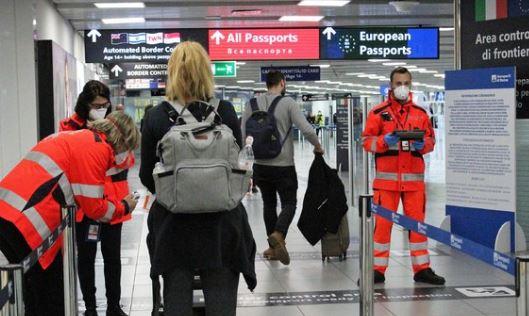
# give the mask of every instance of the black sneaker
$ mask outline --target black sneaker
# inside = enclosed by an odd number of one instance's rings
[[[375,284],[379,283],[383,283],[385,282],[385,278],[384,274],[376,270],[374,272],[374,282]]]
[[[436,285],[443,285],[445,284],[445,280],[443,277],[436,275],[434,271],[430,268],[426,268],[426,269],[421,270],[414,275],[414,281]]]
[[[106,312],[106,316],[128,316],[121,308],[120,306],[111,306],[113,307],[108,307]]]
[[[84,313],[83,315],[86,316],[98,316],[96,309],[94,309],[90,308],[92,309],[87,309]]]

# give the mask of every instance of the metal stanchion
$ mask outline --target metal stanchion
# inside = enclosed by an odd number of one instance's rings
[[[529,255],[525,255],[523,256],[518,256],[516,259],[516,271],[515,275],[516,287],[516,293],[517,299],[516,301],[517,311],[516,315],[520,316],[524,316],[528,314],[529,310],[529,271],[528,267],[529,263]]]
[[[373,292],[374,284],[373,261],[373,220],[371,214],[372,195],[365,194],[361,194],[359,198],[359,214],[361,219],[360,236],[360,280],[359,284],[360,288],[360,316],[370,316],[374,315],[374,310]]]
[[[78,312],[77,299],[77,279],[76,264],[75,241],[75,234],[74,230],[75,220],[75,206],[67,206],[61,208],[62,218],[68,216],[69,222],[63,233],[63,267],[64,289],[65,316],[77,316]]]
[[[10,264],[2,267],[2,280],[4,279],[4,275],[6,275],[8,280],[12,280],[12,294],[9,301],[8,308],[8,315],[13,316],[23,316],[25,313],[24,307],[23,292],[23,274],[24,276],[23,268],[21,264]]]
[[[10,273],[2,267],[0,267],[0,281],[1,279],[0,288],[4,289],[3,288],[8,285],[10,278]],[[0,315],[3,316],[9,315],[10,302],[9,304],[9,302],[3,306],[0,310]]]

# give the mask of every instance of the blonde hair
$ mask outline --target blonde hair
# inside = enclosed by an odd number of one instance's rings
[[[89,124],[90,128],[105,134],[107,138],[107,142],[111,145],[116,152],[130,151],[135,149],[139,146],[141,135],[133,119],[128,115],[119,110],[111,113],[104,119],[97,120]]]
[[[194,101],[207,101],[214,95],[214,81],[209,58],[204,48],[198,42],[190,41],[185,41],[176,46],[172,53],[168,62],[168,77],[166,91],[166,98],[170,101],[177,101],[184,105]]]

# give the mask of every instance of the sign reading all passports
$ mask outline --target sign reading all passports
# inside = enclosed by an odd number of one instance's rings
[[[171,53],[176,45],[185,40],[193,40],[199,42],[207,49],[207,34],[204,30],[186,29],[153,29],[119,30],[97,30],[85,30],[85,61],[88,63],[124,63],[145,62],[160,63],[167,62]]]
[[[319,29],[314,29],[209,29],[209,55],[212,60],[276,60],[319,59]]]
[[[439,32],[438,28],[339,28],[335,29],[328,27],[320,31],[320,59],[368,59],[372,58],[397,59],[439,59]]]

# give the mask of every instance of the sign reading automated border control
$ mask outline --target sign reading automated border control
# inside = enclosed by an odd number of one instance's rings
[[[320,32],[320,59],[369,59],[373,58],[402,59],[439,59],[439,32],[438,28],[335,28],[327,27]]]
[[[130,63],[145,62],[160,63],[167,62],[171,53],[176,45],[183,41],[192,40],[199,42],[207,49],[207,34],[205,30],[195,29],[133,29],[131,30],[85,30],[85,61],[88,63]]]

